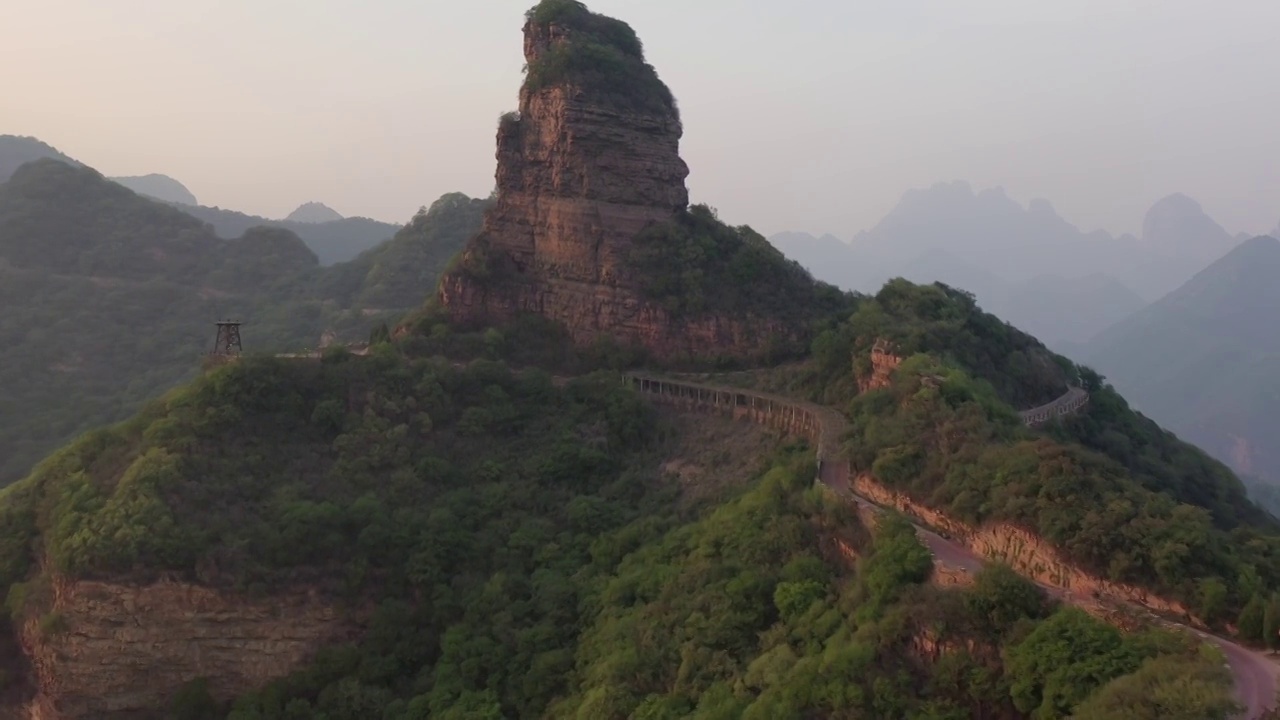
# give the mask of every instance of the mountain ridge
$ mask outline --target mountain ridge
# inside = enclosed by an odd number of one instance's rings
[[[140,176],[110,177],[108,179],[124,186],[142,195],[164,202],[192,206],[198,205],[198,201],[194,194],[180,182],[173,178],[162,174],[152,173]]]
[[[1102,333],[1078,352],[1101,370],[1142,409],[1240,471],[1280,484],[1280,456],[1270,451],[1269,433],[1280,426],[1280,390],[1270,378],[1280,354],[1275,308],[1280,306],[1280,294],[1273,279],[1280,270],[1280,240],[1260,235],[1238,245],[1171,294]]]

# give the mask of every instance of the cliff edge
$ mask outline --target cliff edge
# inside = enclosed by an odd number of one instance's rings
[[[782,284],[812,294],[816,283],[749,229],[724,227],[707,208],[690,210],[685,180],[690,170],[677,152],[683,130],[674,98],[645,59],[640,41],[628,24],[590,12],[580,2],[548,0],[529,11],[524,28],[526,79],[519,96],[519,111],[502,117],[497,136],[496,204],[487,212],[483,227],[441,282],[437,296],[452,322],[471,327],[508,323],[528,312],[563,324],[576,345],[588,345],[604,334],[621,344],[641,347],[657,358],[755,355],[767,346],[799,341],[805,328],[782,315],[796,312],[759,313],[730,302],[673,302],[662,293],[673,288],[688,296],[688,267],[698,268],[697,285],[732,265],[747,273],[733,277],[749,285],[756,270],[788,276]],[[691,261],[686,251],[695,244],[710,250]],[[674,284],[655,280],[655,274],[670,275]]]

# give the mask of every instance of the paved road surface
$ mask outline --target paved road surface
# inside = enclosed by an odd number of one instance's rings
[[[1175,623],[1165,625],[1196,634],[1222,651],[1235,678],[1237,699],[1246,709],[1244,720],[1257,720],[1267,709],[1274,708],[1280,667],[1271,658],[1228,640]],[[823,423],[822,434],[826,457],[820,457],[819,481],[838,493],[850,498],[860,506],[879,511],[879,506],[853,492],[849,482],[848,462],[838,456],[838,443],[827,440],[843,437],[847,428],[847,420],[830,408],[823,408],[818,414]],[[972,573],[982,568],[983,560],[966,548],[916,523],[917,533],[941,566]],[[744,389],[688,382],[690,386],[768,398],[778,400],[778,396]],[[1041,584],[1052,596],[1071,604],[1082,604],[1083,599],[1061,589]],[[811,403],[790,400],[796,405],[814,409]],[[1054,403],[1065,401],[1065,396]]]

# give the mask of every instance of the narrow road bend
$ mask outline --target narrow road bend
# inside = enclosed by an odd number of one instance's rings
[[[848,461],[840,454],[840,441],[848,431],[848,420],[833,408],[753,390],[685,381],[651,375],[624,374],[624,380],[642,392],[673,401],[686,407],[707,407],[731,410],[736,414],[763,403],[767,406],[789,405],[793,412],[811,414],[817,427],[816,437],[809,437],[816,442],[819,468],[817,480],[839,495],[847,498],[860,507],[879,513],[883,508],[852,490]],[[1267,710],[1275,708],[1280,667],[1267,656],[1224,638],[1197,630],[1181,624],[1165,621],[1166,625],[1194,634],[1222,650],[1235,681],[1237,701],[1245,708],[1243,720],[1259,720]],[[939,563],[949,569],[973,573],[983,568],[983,559],[961,545],[944,537],[913,520],[917,533]],[[1023,413],[1023,418],[1032,426],[1041,415],[1073,413],[1087,402],[1087,392],[1072,387],[1066,394],[1051,403]],[[1053,596],[1068,604],[1082,605],[1084,600],[1060,588],[1037,583]],[[745,415],[761,423],[763,416],[744,411]]]

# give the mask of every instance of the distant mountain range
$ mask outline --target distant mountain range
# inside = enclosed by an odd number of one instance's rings
[[[141,195],[165,202],[200,220],[212,224],[218,236],[227,239],[238,238],[252,227],[274,227],[286,229],[298,235],[317,256],[322,266],[350,260],[393,236],[401,226],[365,218],[345,218],[320,203],[305,203],[284,220],[270,219],[215,207],[200,206],[196,197],[182,183],[166,175],[150,174],[136,177],[113,177],[108,179],[126,187]],[[40,159],[54,159],[75,167],[83,164],[36,138],[5,135],[0,135],[0,183],[5,182],[25,163]]]
[[[232,238],[220,238],[187,208],[153,201],[105,178],[90,168],[47,158],[23,165],[0,188],[0,335],[0,486],[21,476],[46,452],[89,428],[124,418],[143,402],[197,372],[213,341],[212,321],[229,316],[243,319],[245,350],[271,352],[316,347],[326,335],[341,340],[365,339],[376,324],[396,321],[431,294],[440,271],[478,229],[486,201],[450,194],[419,214],[391,240],[349,262],[320,267],[315,253],[288,228],[255,226]]]
[[[143,176],[121,177],[110,177],[109,179],[128,188],[141,195],[165,202],[193,206],[198,205],[198,199],[182,183],[168,176],[159,174],[149,174]]]
[[[276,227],[286,229],[296,234],[316,253],[322,266],[347,261],[391,238],[401,226],[365,218],[346,218],[320,223],[291,220],[276,220],[216,207],[177,205],[182,211],[211,225],[218,236],[227,239],[236,237],[253,227]]]
[[[17,169],[27,163],[41,159],[55,159],[74,166],[81,164],[55,148],[33,137],[6,135],[0,135],[0,183],[7,182]]]
[[[1225,462],[1242,474],[1280,485],[1280,448],[1274,441],[1280,434],[1280,282],[1280,239],[1259,236],[1237,246],[1172,293],[1102,333],[1078,351],[1076,358],[1100,370],[1137,408]]]
[[[286,221],[315,224],[338,221],[344,219],[342,215],[322,203],[316,202],[307,202],[297,208],[285,218]]]
[[[804,233],[782,233],[769,238],[776,246],[820,278],[848,289],[871,292],[896,275],[917,282],[939,281],[974,293],[983,307],[1061,350],[1070,349],[1175,288],[1238,242],[1188,197],[1174,194],[1156,203],[1146,215],[1141,239],[1128,235],[1114,237],[1102,230],[1086,233],[1061,218],[1046,200],[1034,200],[1024,207],[997,188],[976,192],[965,182],[952,182],[907,192],[896,207],[873,228],[859,233],[848,244],[828,234],[818,238]]]

